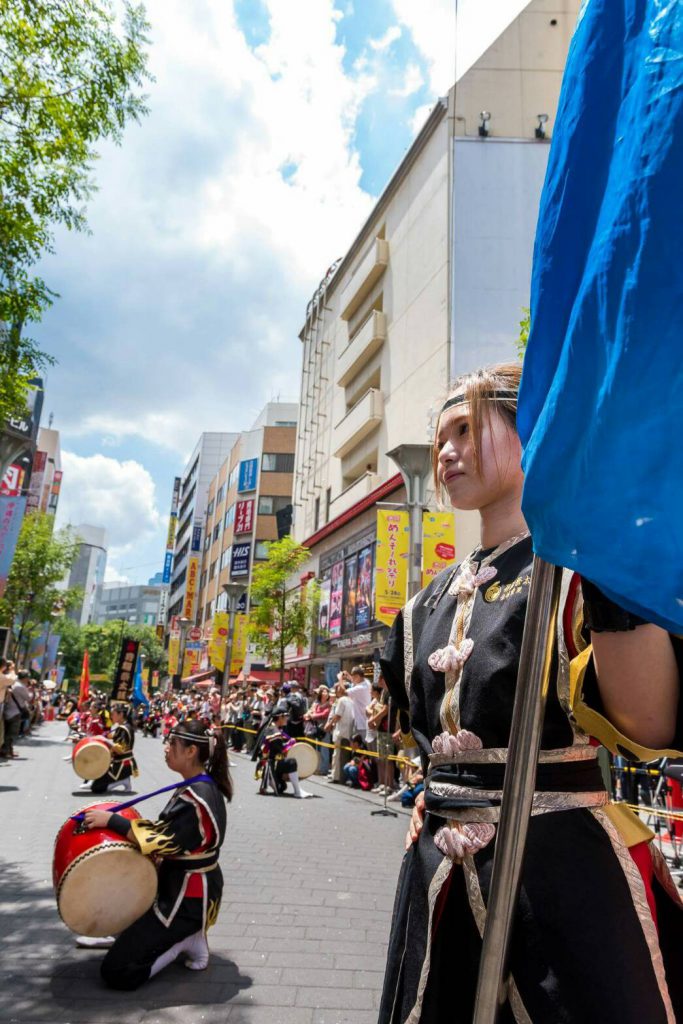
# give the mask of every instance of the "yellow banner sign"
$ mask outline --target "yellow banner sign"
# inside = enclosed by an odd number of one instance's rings
[[[426,587],[439,573],[455,563],[455,517],[453,512],[434,512],[424,511],[422,526],[422,588]]]
[[[246,659],[248,640],[248,626],[249,616],[246,614],[236,614],[235,621],[230,666],[230,675],[237,675],[243,667]]]
[[[209,645],[209,660],[211,665],[219,670],[223,671],[225,666],[226,652],[228,634],[229,616],[227,612],[218,612],[214,615],[212,626],[211,639]]]
[[[184,603],[183,616],[193,622],[195,618],[196,599],[197,595],[199,578],[199,557],[194,555],[189,558],[188,563],[186,583],[186,591]]]
[[[394,619],[406,602],[409,555],[410,551],[410,533],[409,512],[401,510],[377,509],[376,573],[375,596],[375,618],[388,625],[392,624]]]
[[[169,638],[168,653],[168,671],[170,675],[176,675],[178,672],[178,666],[180,650],[180,638],[179,634],[171,634]]]

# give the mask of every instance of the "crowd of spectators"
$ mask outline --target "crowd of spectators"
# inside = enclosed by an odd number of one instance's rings
[[[348,672],[339,672],[333,689],[314,681],[307,694],[296,680],[287,682],[280,687],[253,682],[233,687],[225,698],[216,687],[179,692],[169,690],[136,707],[132,716],[139,735],[165,738],[176,724],[197,718],[225,728],[228,746],[236,752],[252,753],[260,731],[276,710],[287,709],[286,732],[293,738],[314,743],[319,753],[318,774],[334,785],[343,785],[376,793],[410,806],[422,786],[422,771],[412,737],[401,732],[382,677],[375,681],[368,680],[359,665]],[[32,679],[26,670],[15,671],[14,663],[0,660],[0,759],[5,762],[18,757],[14,744],[46,716],[67,719],[70,734],[96,734],[108,728],[106,695],[95,691],[79,709],[77,695],[51,691],[47,686]]]

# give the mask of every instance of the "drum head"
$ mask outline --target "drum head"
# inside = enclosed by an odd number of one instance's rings
[[[147,911],[153,903],[157,888],[157,874],[151,859],[142,855],[136,848],[122,840],[120,846],[113,844],[102,850],[94,850],[72,864],[62,880],[57,897],[59,913],[66,926],[75,933],[95,937],[119,934]]]
[[[74,751],[73,760],[73,766],[77,775],[84,780],[98,779],[108,771],[111,763],[111,752],[105,744],[97,742],[91,742]]]
[[[286,757],[295,759],[297,763],[297,772],[300,779],[304,779],[314,774],[318,770],[319,764],[319,755],[317,750],[309,744],[304,742],[296,742],[286,753]]]

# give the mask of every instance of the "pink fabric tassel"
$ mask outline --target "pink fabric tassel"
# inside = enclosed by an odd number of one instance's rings
[[[471,653],[474,645],[471,639],[465,638],[457,648],[454,644],[450,644],[444,648],[435,650],[428,658],[428,663],[433,670],[437,672],[447,672],[458,671],[465,664]]]
[[[434,841],[439,851],[456,862],[461,862],[466,855],[473,855],[488,845],[495,836],[495,825],[486,823],[473,823],[469,824],[461,824],[453,828],[444,826],[438,830],[434,837]]]
[[[471,595],[480,586],[492,579],[497,575],[497,569],[492,566],[485,567],[476,574],[473,574],[469,566],[464,566],[457,581],[457,593],[466,596]]]

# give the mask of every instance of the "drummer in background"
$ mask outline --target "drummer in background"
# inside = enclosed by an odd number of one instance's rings
[[[164,743],[166,765],[187,780],[203,774],[203,779],[178,788],[156,821],[129,819],[106,810],[90,809],[85,811],[85,827],[110,829],[136,843],[143,854],[160,858],[157,895],[151,908],[115,939],[78,940],[81,946],[111,946],[101,966],[102,979],[113,989],[134,990],[182,955],[185,959],[185,966],[192,970],[204,970],[209,964],[209,953],[206,932],[217,920],[223,888],[223,878],[218,860],[226,829],[226,802],[231,800],[233,790],[228,768],[226,748],[220,729],[213,730],[196,720],[179,724]]]
[[[130,716],[129,708],[122,704],[113,704],[110,710],[112,725],[109,735],[112,747],[112,760],[108,771],[101,777],[91,782],[87,781],[80,788],[90,788],[93,793],[103,793],[114,788],[131,791],[131,777],[138,775],[137,765],[133,755],[134,739],[134,729]]]
[[[296,742],[284,729],[290,712],[285,708],[274,714],[271,725],[266,733],[261,752],[261,763],[269,762],[278,793],[283,794],[286,790],[286,783],[289,781],[293,788],[295,797],[301,799],[312,797],[312,794],[302,790],[299,782],[297,761],[285,755]]]

